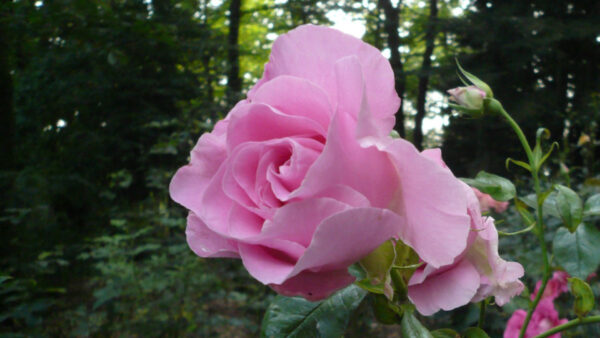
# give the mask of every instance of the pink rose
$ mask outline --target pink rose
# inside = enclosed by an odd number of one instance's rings
[[[479,201],[481,210],[482,212],[486,212],[492,209],[499,213],[504,212],[508,208],[509,202],[505,201],[504,202],[495,200],[488,194],[483,193],[476,188],[472,188],[476,195]]]
[[[518,263],[505,261],[498,255],[498,235],[492,217],[482,217],[479,203],[475,194],[467,185],[463,183],[463,189],[468,198],[468,213],[471,218],[471,231],[466,249],[451,264],[440,267],[435,267],[427,263],[416,271],[409,281],[408,296],[422,315],[430,315],[440,310],[450,310],[471,302],[478,302],[490,296],[495,296],[495,303],[501,306],[505,304],[514,296],[521,293],[524,288],[523,283],[518,279],[524,275],[524,268]],[[440,157],[439,163],[443,164]]]
[[[305,25],[281,36],[275,41],[263,77],[212,131],[201,136],[191,153],[191,162],[177,171],[170,185],[171,198],[189,210],[186,234],[189,246],[200,257],[239,257],[252,277],[285,295],[300,295],[312,300],[322,299],[353,282],[346,269],[390,238],[399,238],[417,252],[421,259],[434,268],[449,264],[466,248],[469,229],[469,218],[466,212],[467,199],[460,183],[449,170],[441,167],[431,157],[418,152],[410,142],[389,137],[400,101],[394,89],[394,77],[390,65],[377,49],[355,38],[329,28]]]
[[[541,299],[548,298],[554,300],[561,294],[569,291],[568,282],[569,274],[564,271],[555,271],[552,278],[548,282]],[[542,282],[541,280],[536,283],[535,291],[531,295],[531,300],[534,300],[541,286]]]
[[[554,307],[553,301],[549,297],[541,300],[533,313],[529,324],[525,334],[525,338],[529,338],[534,337],[552,328],[565,323],[569,321],[566,319],[558,319],[558,313]],[[524,323],[527,313],[525,310],[520,309],[515,311],[507,323],[503,337],[506,338],[518,338],[521,329]],[[557,333],[548,337],[552,338],[561,338],[561,333]]]

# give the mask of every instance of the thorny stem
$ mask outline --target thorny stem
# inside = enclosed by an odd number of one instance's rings
[[[543,201],[541,188],[539,178],[539,169],[534,157],[532,150],[523,132],[519,126],[505,110],[500,104],[497,110],[507,121],[516,133],[527,155],[531,169],[531,174],[534,181],[535,192],[537,197],[537,216],[536,229],[535,233],[538,239],[541,248],[544,267],[544,273],[541,286],[534,300],[529,309],[522,327],[520,331],[519,338],[523,338],[524,336],[533,313],[537,306],[543,294],[549,279],[551,273],[551,269],[547,253],[547,246],[544,237],[543,210]]]

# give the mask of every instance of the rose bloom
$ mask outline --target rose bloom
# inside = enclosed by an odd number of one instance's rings
[[[282,294],[290,296],[300,295],[310,300],[320,300],[355,281],[346,269],[388,240],[396,237],[411,246],[423,261],[435,269],[453,263],[465,250],[471,231],[471,218],[467,211],[468,197],[462,185],[447,168],[438,165],[434,150],[421,153],[408,141],[389,137],[400,101],[394,89],[394,75],[388,62],[377,49],[353,37],[329,28],[307,25],[295,29],[276,39],[262,78],[211,132],[202,135],[191,153],[190,163],[177,171],[170,184],[171,198],[189,210],[186,233],[189,246],[200,257],[239,257],[251,276]]]
[[[471,302],[478,302],[490,296],[495,296],[495,303],[501,306],[507,303],[512,297],[521,293],[524,288],[523,283],[518,279],[524,275],[524,268],[518,263],[505,261],[498,255],[498,233],[491,217],[481,217],[482,208],[473,189],[461,182],[468,202],[467,208],[470,219],[471,231],[469,235],[467,247],[451,264],[436,268],[428,263],[416,270],[409,282],[408,296],[421,314],[430,315],[440,310],[450,310]],[[441,167],[446,167],[439,156],[437,161]]]
[[[479,201],[481,210],[482,212],[486,212],[492,209],[496,212],[500,213],[504,212],[508,208],[509,202],[504,200],[504,202],[495,200],[488,194],[483,193],[476,188],[472,188]]]
[[[554,300],[561,294],[569,291],[568,282],[569,274],[564,271],[555,271],[552,278],[548,282],[541,299],[548,298]],[[542,282],[541,280],[536,283],[535,291],[531,295],[531,300],[534,300],[541,286]]]
[[[534,337],[554,327],[568,322],[567,319],[558,319],[558,313],[554,307],[552,299],[548,298],[543,298],[540,302],[533,313],[524,337],[527,338]],[[507,323],[503,337],[506,338],[518,338],[521,329],[524,323],[527,313],[525,310],[520,309],[515,311]],[[552,338],[561,338],[561,333],[557,333],[548,337]]]

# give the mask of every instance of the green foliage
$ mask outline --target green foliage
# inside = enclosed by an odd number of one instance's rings
[[[461,178],[461,180],[471,186],[476,188],[482,192],[490,195],[494,199],[500,201],[507,201],[515,197],[516,193],[516,188],[510,180],[493,174],[482,171],[480,171],[474,179]]]
[[[600,194],[596,194],[594,195],[589,197],[586,201],[584,206],[583,211],[584,216],[600,216]]]
[[[475,327],[471,327],[464,331],[463,336],[463,337],[468,338],[489,338],[488,334],[480,328]]]
[[[433,331],[431,333],[434,338],[460,338],[460,334],[457,332],[451,329],[441,329]]]
[[[564,223],[571,233],[575,232],[583,218],[583,204],[579,196],[571,189],[562,185],[556,185],[555,188],[557,190],[556,203],[560,216]]]
[[[573,306],[575,314],[579,317],[586,316],[594,307],[594,295],[592,290],[590,286],[584,281],[576,277],[568,278],[570,285],[571,291],[575,298],[574,306]]]
[[[369,300],[371,304],[371,308],[376,319],[381,323],[389,325],[398,323],[402,317],[402,311],[400,307],[393,303],[385,296],[380,292],[376,292],[379,290],[370,291],[372,290],[364,288],[372,294],[369,294]]]
[[[553,246],[553,250],[556,262],[559,264],[571,275],[578,278],[584,279],[591,273],[597,269],[600,262],[600,232],[595,226],[587,224],[581,224],[574,233],[570,233],[567,229],[562,228],[557,231],[554,237]]]
[[[403,337],[412,338],[433,338],[433,336],[418,320],[413,314],[412,311],[405,311],[401,323],[401,332]]]
[[[368,293],[355,285],[350,286],[337,292],[325,300],[318,302],[311,302],[302,298],[277,296],[266,311],[262,324],[261,337],[334,337],[341,336],[345,330],[351,314],[359,305]]]

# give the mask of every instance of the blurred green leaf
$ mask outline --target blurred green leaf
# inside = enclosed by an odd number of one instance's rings
[[[560,265],[572,276],[584,279],[600,265],[600,232],[595,226],[583,223],[577,229],[574,233],[570,233],[567,229],[563,228],[558,229],[555,235],[553,243],[553,251],[556,262]]]
[[[584,281],[575,277],[571,277],[573,278],[568,278],[569,284],[570,282],[571,291],[575,298],[574,305],[574,311],[578,317],[582,317],[587,315],[594,307],[594,295],[592,290],[590,286]]]
[[[418,320],[411,311],[405,311],[402,320],[401,325],[401,329],[402,337],[407,338],[433,338],[433,336]]]
[[[489,335],[484,331],[480,328],[476,327],[472,327],[468,328],[464,331],[463,336],[465,338],[489,338]]]
[[[480,171],[475,178],[476,179],[461,178],[462,181],[471,186],[476,188],[482,192],[490,195],[494,199],[498,201],[507,201],[511,199],[516,195],[516,191],[515,187],[511,181],[502,177],[482,171]]]
[[[585,203],[583,210],[583,215],[586,216],[600,216],[600,194],[595,194],[588,198]]]
[[[395,324],[400,322],[402,311],[398,306],[390,302],[384,295],[380,294],[370,294],[369,297],[371,304],[372,309],[376,319],[380,322],[387,325]]]
[[[309,336],[332,337],[338,337],[343,334],[348,323],[351,314],[359,305],[367,293],[356,285],[351,285],[346,288],[337,292],[325,300],[318,302],[311,302],[299,297],[291,297],[277,296],[265,313],[262,324],[261,337],[305,337]]]
[[[549,191],[544,197],[543,204],[543,211],[544,215],[547,215],[558,218],[561,218],[556,205],[556,197],[557,193]],[[520,197],[519,200],[526,204],[528,206],[532,208],[537,210],[537,198],[535,194],[530,194],[524,197]]]
[[[579,196],[571,189],[562,185],[556,185],[555,188],[557,190],[556,201],[557,208],[562,220],[571,233],[575,232],[575,231],[581,222],[583,217],[583,204]]]
[[[510,163],[514,163],[514,164],[519,166],[527,170],[527,171],[531,171],[531,169],[530,165],[525,162],[517,160],[515,160],[511,158],[507,158],[507,159],[505,162],[505,166],[508,171]]]
[[[445,328],[443,329],[439,329],[431,332],[431,335],[435,338],[460,338],[460,334],[454,330],[449,328]]]

